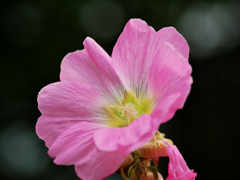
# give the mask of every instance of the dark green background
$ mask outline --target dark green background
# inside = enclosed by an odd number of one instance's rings
[[[59,81],[60,62],[67,53],[83,48],[82,41],[88,36],[94,38],[110,55],[118,37],[127,21],[131,18],[141,18],[156,30],[169,26],[174,26],[188,40],[190,47],[190,57],[189,61],[193,68],[192,74],[194,81],[191,92],[183,109],[178,111],[172,120],[162,125],[160,130],[177,145],[184,157],[190,169],[194,169],[198,173],[197,180],[217,180],[238,179],[239,163],[239,131],[240,69],[240,6],[239,1],[201,1],[183,0],[179,1],[161,0],[123,0],[119,1],[103,0],[93,1],[77,0],[6,0],[0,2],[0,37],[1,48],[0,53],[0,76],[1,80],[0,87],[0,179],[5,180],[74,180],[78,179],[72,166],[68,167],[55,165],[47,154],[47,149],[35,133],[35,125],[40,114],[37,108],[36,98],[40,89],[50,83]],[[159,170],[166,178],[168,158],[162,158],[159,162]],[[121,179],[116,174],[106,179]]]

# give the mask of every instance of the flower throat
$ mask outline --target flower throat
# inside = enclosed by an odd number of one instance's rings
[[[128,126],[131,122],[135,120],[143,114],[151,114],[151,113],[153,109],[152,104],[149,97],[145,98],[141,101],[138,100],[135,95],[134,92],[130,91],[128,91],[122,101],[122,105],[120,106],[105,106],[104,109],[106,113],[107,118],[107,124],[111,127],[123,127]]]

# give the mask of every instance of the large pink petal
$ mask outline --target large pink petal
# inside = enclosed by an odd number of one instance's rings
[[[174,27],[167,27],[160,29],[157,33],[156,38],[157,44],[156,51],[158,51],[161,45],[167,42],[173,46],[184,58],[188,60],[189,54],[189,47],[186,40],[184,38]]]
[[[168,145],[167,150],[168,154],[170,161],[169,159],[168,172],[168,178],[167,176],[166,180],[193,180],[196,178],[197,174],[198,173],[194,173],[194,171],[189,169],[184,159],[176,146],[174,145],[171,146],[169,143],[165,142],[164,143]]]
[[[185,40],[175,29],[171,27],[162,29],[157,32],[145,22],[139,19],[131,19],[126,25],[115,46],[113,50],[112,57],[113,60],[112,63],[115,69],[120,76],[124,84],[128,90],[132,90],[136,93],[138,97],[142,95],[145,96],[147,93],[147,77],[150,67],[157,52],[160,48],[165,42],[169,42],[173,46],[186,58],[188,58],[189,48]]]
[[[153,103],[156,106],[151,115],[154,118],[158,118],[162,123],[172,118],[177,109],[182,108],[190,91],[191,87],[192,81],[191,73],[192,69],[190,65],[186,59],[175,49],[168,43],[164,43],[161,47],[155,56],[154,60],[149,72],[148,81],[148,88],[149,96],[153,99]]]
[[[87,157],[84,161],[85,162],[76,163],[75,166],[76,174],[84,180],[101,180],[112,174],[118,170],[126,157],[122,155],[118,152],[106,152],[99,150],[95,148],[92,155]]]
[[[153,136],[153,134],[158,128],[158,126],[154,126],[150,116],[147,114],[143,114],[142,116],[135,120],[129,125],[127,127],[119,128],[106,128],[98,130],[94,135],[94,138],[96,145],[100,150],[112,152],[113,151],[117,151],[124,155],[125,156],[129,154],[133,151],[149,142]]]
[[[80,123],[74,125],[69,128],[60,134],[58,137],[49,149],[48,154],[53,158],[55,158],[54,162],[59,165],[69,165],[74,164],[78,161],[80,160],[84,160],[90,153],[90,156],[94,148],[94,146],[93,135],[95,131],[101,128],[101,126],[93,123],[84,122],[80,122]]]
[[[104,99],[111,104],[117,105],[121,105],[121,101],[123,97],[124,87],[121,81],[110,63],[111,59],[107,53],[92,39],[88,37],[83,42],[85,49],[80,51],[76,51],[72,53],[67,54],[64,58],[61,65],[61,70],[60,77],[61,81],[74,81],[81,82],[89,84],[99,90]]]
[[[95,145],[93,137],[95,131],[101,129],[102,127],[96,124],[86,122],[82,122],[71,127],[65,131],[61,134],[59,136],[50,148],[48,152],[51,157],[56,157],[54,162],[59,165],[68,165],[75,164],[76,173],[77,173],[79,177],[85,180],[98,180],[102,179],[115,172],[121,165],[125,157],[120,154],[116,152],[104,152],[97,149]]]
[[[38,99],[38,107],[42,114],[38,121],[36,125],[36,130],[39,137],[45,141],[46,146],[50,147],[51,145],[58,136],[62,132],[73,125],[82,121],[89,121],[98,123],[102,122],[100,118],[103,113],[102,108],[104,103],[98,91],[92,87],[86,84],[74,82],[56,82],[45,87],[39,92]]]
[[[171,119],[174,115],[177,109],[177,107],[175,107],[175,103],[178,99],[180,96],[180,94],[178,93],[173,93],[175,94],[171,94],[161,99],[157,105],[154,109],[150,116],[151,116],[152,120],[155,125],[159,127],[160,125],[161,124]]]

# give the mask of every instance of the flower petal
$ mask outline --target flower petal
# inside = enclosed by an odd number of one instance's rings
[[[148,90],[150,98],[152,98],[155,105],[156,106],[151,115],[153,118],[158,116],[160,120],[161,118],[161,123],[165,122],[172,118],[177,109],[182,108],[190,91],[191,87],[192,81],[191,73],[192,69],[190,65],[186,59],[181,55],[168,43],[164,43],[161,47],[157,53],[155,57],[152,65],[149,72],[148,81]]]
[[[154,38],[154,34],[156,33],[153,28],[149,27],[146,22],[142,21],[139,19],[131,19],[126,25],[122,33],[118,39],[116,45],[115,45],[112,53],[113,65],[116,71],[119,75],[121,77],[122,81],[127,89],[127,90],[131,90],[135,92],[139,96],[144,95],[146,88],[146,77],[153,58],[154,51],[153,44],[155,43]],[[139,95],[139,93],[143,93]]]
[[[101,94],[105,100],[111,104],[118,105],[122,104],[121,100],[123,99],[124,95],[124,87],[120,79],[110,63],[111,59],[107,53],[92,39],[88,37],[83,42],[85,49],[80,51],[76,51],[72,53],[67,54],[64,58],[61,65],[61,70],[60,77],[61,81],[74,81],[86,83],[98,89]]]
[[[157,52],[161,45],[167,42],[173,46],[184,58],[188,60],[189,54],[189,47],[186,40],[184,38],[174,27],[167,27],[160,29],[157,33],[156,38],[156,42],[157,40],[158,45],[156,49]]]
[[[79,123],[74,125],[69,128],[60,134],[58,137],[49,149],[48,153],[52,158],[56,157],[54,161],[56,164],[61,165],[69,165],[74,164],[81,159],[85,159],[88,155],[92,153],[94,146],[93,136],[94,132],[100,128],[102,127],[96,124],[85,122],[81,122]]]
[[[157,32],[145,22],[139,19],[131,19],[126,25],[115,46],[114,47],[112,55],[112,60],[113,66],[118,74],[119,74],[127,90],[131,90],[135,92],[138,98],[144,98],[147,94],[147,77],[149,69],[156,54],[159,49],[163,43],[168,42],[173,46],[186,58],[188,58],[189,48],[185,40],[175,29],[171,27],[162,29]]]
[[[149,142],[153,136],[153,133],[159,128],[157,127],[152,125],[152,121],[150,116],[146,114],[143,114],[142,116],[135,120],[129,125],[127,127],[119,128],[107,128],[101,129],[95,132],[94,137],[95,142],[97,147],[101,150],[104,151],[112,152],[117,151],[126,156],[130,154],[133,151]]]
[[[169,159],[170,159],[168,167],[168,178],[167,176],[166,180],[193,180],[196,178],[197,174],[198,173],[194,173],[194,171],[189,169],[184,159],[176,146],[174,145],[171,146],[169,143],[165,142],[164,143],[168,145],[168,148],[167,148]]]
[[[79,164],[75,164],[75,170],[79,177],[80,177],[85,180],[101,180],[112,174],[118,170],[126,157],[117,152],[107,152],[101,151],[96,148],[95,147],[93,156],[88,156],[88,158],[86,158],[84,162],[80,162]]]
[[[99,123],[104,123],[104,121],[100,119],[102,114],[103,114],[102,109],[104,103],[98,91],[92,87],[86,84],[75,82],[56,82],[45,87],[39,92],[38,99],[39,109],[43,115],[38,119],[36,126],[37,135],[41,138],[46,142],[46,146],[50,147],[59,134],[73,125],[82,121],[89,121]]]
[[[51,157],[56,157],[54,162],[59,165],[68,165],[75,164],[75,170],[79,177],[85,180],[99,180],[104,178],[113,173],[120,167],[123,162],[125,157],[120,154],[116,152],[104,152],[97,149],[95,145],[93,137],[95,131],[102,128],[101,126],[96,124],[85,122],[81,122],[71,127],[65,131],[61,134],[59,136],[50,148],[48,152]]]
[[[151,114],[151,117],[155,126],[159,127],[160,125],[161,124],[171,119],[175,113],[177,109],[177,107],[175,107],[175,104],[179,98],[181,94],[179,93],[173,93],[175,94],[171,94],[161,99]]]

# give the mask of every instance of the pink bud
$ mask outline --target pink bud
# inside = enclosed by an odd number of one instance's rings
[[[140,180],[156,180],[154,178],[154,174],[152,172],[148,171],[146,175],[146,177],[144,173],[141,175]],[[158,180],[164,180],[161,174],[159,172],[158,175]]]

